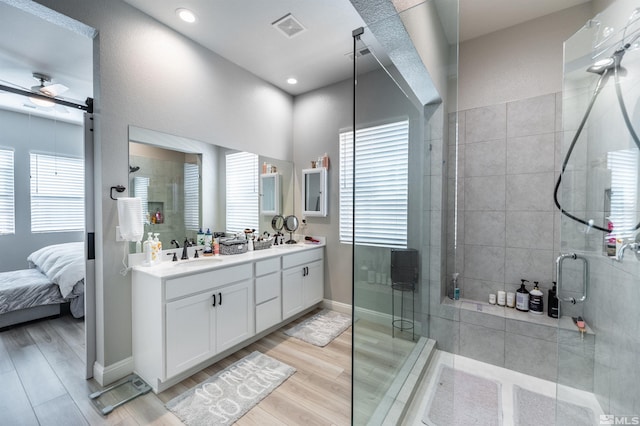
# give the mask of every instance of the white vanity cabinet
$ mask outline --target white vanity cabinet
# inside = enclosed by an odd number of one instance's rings
[[[277,324],[282,321],[281,288],[281,261],[280,256],[255,262],[255,300],[256,306],[255,310],[256,330],[257,334]]]
[[[323,300],[324,291],[323,248],[316,249],[288,255],[283,257],[282,262],[282,314],[284,320]]]
[[[157,278],[134,271],[132,289],[134,370],[157,391],[159,383],[179,374],[227,349],[252,337],[255,333],[253,284],[253,271],[250,263],[168,279]]]
[[[317,247],[300,244],[295,247],[277,248],[250,252],[240,255],[180,263],[168,261],[153,267],[134,267],[132,277],[132,339],[134,371],[151,386],[154,392],[160,392],[195,372],[259,338],[259,334],[286,324],[286,320],[322,301],[324,294],[324,246]]]

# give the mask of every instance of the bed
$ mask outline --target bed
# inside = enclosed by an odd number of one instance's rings
[[[61,305],[68,303],[72,315],[76,318],[84,317],[84,277],[85,267],[83,242],[75,242],[47,246],[32,253],[27,258],[29,269],[10,271],[0,273],[0,328],[23,322],[45,317],[60,314]]]

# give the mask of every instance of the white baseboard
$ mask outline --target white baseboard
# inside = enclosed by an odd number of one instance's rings
[[[132,356],[113,364],[105,367],[97,362],[94,363],[93,371],[95,380],[103,387],[129,375],[132,374],[134,365]]]
[[[328,299],[324,299],[321,306],[323,308],[346,314],[352,315],[352,305],[340,302],[333,301]]]

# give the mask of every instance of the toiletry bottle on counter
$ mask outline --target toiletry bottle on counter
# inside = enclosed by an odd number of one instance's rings
[[[159,235],[158,233],[154,233],[154,238],[152,242],[152,263],[155,264],[159,262],[160,260],[160,256],[161,244],[158,237]]]
[[[526,289],[525,284],[529,280],[521,279],[521,287],[517,290],[516,295],[516,309],[520,311],[527,312],[529,309],[529,291]]]
[[[549,290],[548,295],[548,316],[554,318],[559,318],[559,307],[557,295],[557,289],[556,282],[553,282],[553,287]]]
[[[150,231],[148,234],[148,238],[143,244],[143,251],[145,255],[145,260],[144,264],[147,266],[150,266],[152,262],[152,249],[153,241],[152,234]]]
[[[196,241],[198,246],[204,246],[205,244],[204,240],[205,238],[205,234],[202,230],[201,228],[200,228],[197,233]]]
[[[543,304],[543,292],[539,289],[538,285],[539,283],[535,280],[533,289],[530,293],[529,304],[529,312],[533,314],[542,315],[544,311]]]
[[[204,253],[208,253],[208,254],[212,253],[212,244],[213,236],[209,228],[208,228],[204,236]]]

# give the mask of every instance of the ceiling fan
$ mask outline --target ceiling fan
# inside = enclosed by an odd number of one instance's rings
[[[45,82],[51,82],[51,77],[43,73],[33,72],[33,77],[41,83],[31,87],[31,91],[50,97],[56,97],[69,90],[69,88],[60,83],[50,84],[45,86]]]

